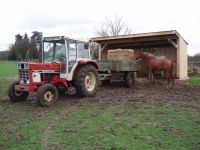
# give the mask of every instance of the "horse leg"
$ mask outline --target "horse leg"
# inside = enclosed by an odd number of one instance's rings
[[[173,88],[174,86],[174,81],[173,74],[171,72],[170,77],[172,84]]]
[[[149,72],[149,80],[151,83],[151,72]]]
[[[154,78],[153,71],[151,71],[151,83],[153,83]]]
[[[173,63],[171,63],[170,78],[171,78],[172,85],[174,88],[174,84],[173,71]]]
[[[170,80],[170,74],[168,72],[167,74],[168,86],[170,83],[171,78]]]
[[[151,76],[149,67],[147,65],[148,75],[148,80],[151,81]]]
[[[155,73],[156,72],[152,71],[152,81],[154,85],[155,83]]]
[[[166,79],[167,83],[166,88],[169,89],[170,79],[170,75],[168,71],[169,70],[165,70]]]
[[[149,81],[151,81],[151,72],[149,72],[149,76],[148,77]]]
[[[148,67],[149,77],[149,81],[152,82],[152,69],[151,71],[150,67]]]
[[[165,76],[166,81],[168,81],[168,74],[166,70],[165,72],[165,74],[166,78]]]

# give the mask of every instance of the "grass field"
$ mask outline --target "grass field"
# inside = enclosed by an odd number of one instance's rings
[[[199,84],[200,86],[200,76],[191,76],[188,82],[193,85]]]
[[[0,129],[1,133],[0,138],[0,147],[3,149],[41,149],[41,143],[45,144],[44,149],[107,149],[148,149],[172,149],[176,150],[180,149],[184,149],[188,150],[197,149],[200,136],[199,127],[199,112],[189,108],[179,107],[181,106],[166,105],[163,103],[156,103],[152,101],[144,104],[140,102],[131,103],[122,106],[118,104],[110,104],[106,105],[100,102],[90,103],[79,102],[74,106],[67,106],[63,107],[58,105],[51,109],[37,108],[29,103],[21,104],[13,104],[8,107],[0,109],[1,119],[1,124]]]
[[[137,150],[158,150],[162,149],[169,150],[195,150],[200,149],[200,92],[198,97],[199,86],[196,84],[194,90],[182,90],[187,87],[180,86],[174,90],[164,92],[162,91],[155,91],[160,89],[167,90],[163,87],[159,87],[147,96],[143,95],[149,91],[149,90],[138,85],[141,89],[136,89],[135,93],[127,89],[116,87],[112,88],[106,87],[101,89],[96,97],[88,99],[86,98],[80,99],[73,95],[68,95],[60,98],[58,102],[54,106],[47,108],[40,107],[37,103],[34,95],[29,96],[27,101],[19,103],[11,103],[7,97],[6,92],[9,83],[16,79],[12,78],[16,75],[16,66],[15,62],[0,63],[0,68],[7,71],[0,74],[0,130],[0,149],[11,149],[15,150],[28,149],[58,149],[62,150],[67,149],[71,150],[75,149],[84,149],[88,150],[92,149],[113,149],[120,150],[124,149]],[[189,80],[190,85],[189,88],[193,88],[193,82],[198,83],[199,77],[194,77]],[[108,91],[115,93],[111,96],[104,93]],[[131,94],[123,96],[123,90]],[[157,96],[155,92],[161,93],[162,97]],[[167,97],[164,95],[170,95]]]
[[[16,75],[17,73],[17,63],[16,62],[4,61],[0,61],[0,69],[1,69],[0,73],[0,77],[4,77]]]
[[[7,93],[8,86],[11,82],[15,80],[14,78],[17,76],[17,66],[16,62],[2,61],[0,61],[0,96],[4,96],[4,98]]]

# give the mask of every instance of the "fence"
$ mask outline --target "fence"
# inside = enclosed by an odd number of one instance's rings
[[[200,75],[200,62],[188,62],[188,74],[189,76],[196,75]]]

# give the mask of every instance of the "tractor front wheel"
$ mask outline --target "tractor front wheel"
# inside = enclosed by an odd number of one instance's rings
[[[53,104],[57,101],[58,97],[58,89],[52,84],[45,84],[41,86],[40,86],[37,93],[37,98],[40,105],[45,107],[49,106]]]
[[[99,83],[98,75],[97,71],[95,67],[91,65],[84,65],[86,66],[81,66],[76,73],[75,80],[75,85],[77,94],[81,97],[86,97],[84,96],[90,97],[95,96],[96,93],[98,89]]]
[[[20,82],[16,81],[11,84],[10,85],[8,91],[8,97],[9,97],[11,101],[16,102],[18,102],[26,100],[29,94],[29,92],[21,91],[19,91],[15,90],[15,85],[18,85],[19,83]]]

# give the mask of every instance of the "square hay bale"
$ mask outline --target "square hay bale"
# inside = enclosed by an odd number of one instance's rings
[[[135,50],[129,49],[115,49],[111,50],[108,50],[108,60],[112,60],[116,61],[121,60],[135,60],[134,51]]]

